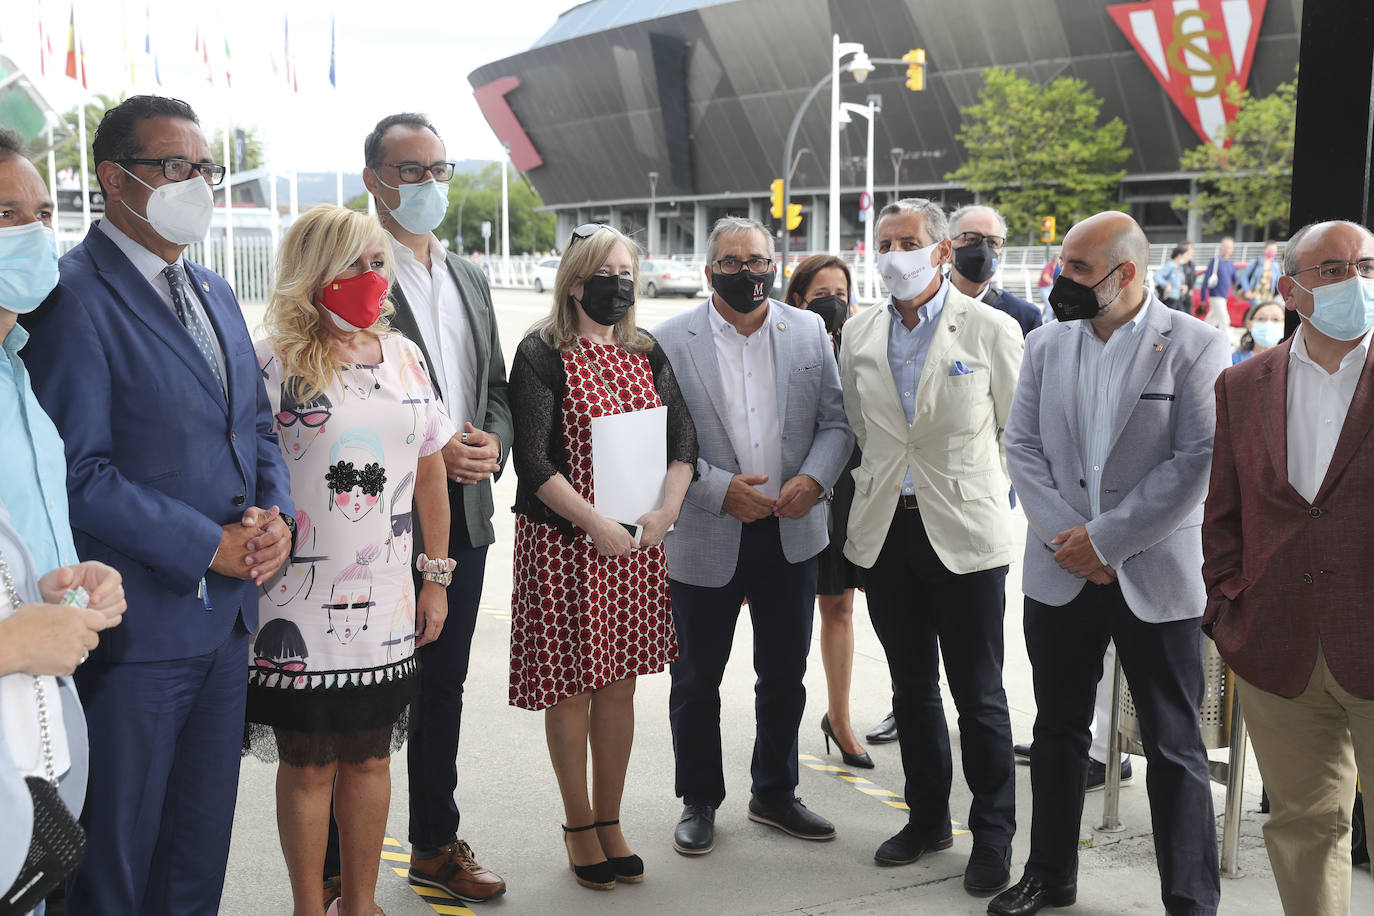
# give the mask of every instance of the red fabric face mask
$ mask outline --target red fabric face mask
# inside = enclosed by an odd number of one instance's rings
[[[346,330],[359,331],[371,327],[381,314],[382,303],[389,288],[388,280],[376,271],[367,271],[351,278],[331,281],[326,283],[319,296],[320,304],[336,318],[336,323]]]

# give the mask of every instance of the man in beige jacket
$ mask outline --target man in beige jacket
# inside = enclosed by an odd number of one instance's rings
[[[891,299],[849,320],[843,335],[841,370],[846,413],[862,451],[844,553],[865,572],[868,608],[889,662],[894,688],[894,708],[905,774],[910,823],[876,850],[879,865],[903,865],[952,844],[949,800],[952,777],[950,742],[938,685],[940,652],[959,715],[964,774],[974,797],[968,819],[975,840],[963,882],[971,894],[991,894],[1007,884],[1015,824],[1014,763],[1007,705],[1002,683],[1005,577],[1015,546],[1001,438],[1017,382],[1023,346],[1021,329],[1012,318],[955,290],[940,269],[953,257],[947,220],[939,206],[925,199],[904,199],[883,208],[877,226],[879,268]]]

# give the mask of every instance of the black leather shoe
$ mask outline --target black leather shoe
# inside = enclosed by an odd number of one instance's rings
[[[1014,744],[1013,748],[1015,759],[1018,763],[1030,763],[1032,744]]]
[[[951,848],[953,842],[952,833],[947,830],[941,835],[933,837],[920,835],[915,826],[909,823],[898,833],[881,844],[874,856],[876,863],[883,866],[899,866],[913,863],[927,852]]]
[[[890,743],[898,739],[897,728],[893,712],[889,712],[883,720],[866,734],[865,739],[868,743],[875,744]]]
[[[991,916],[1031,916],[1044,907],[1067,907],[1076,903],[1076,883],[1061,885],[1050,885],[1040,879],[1026,875],[1014,886],[998,895],[989,903],[988,912]]]
[[[1011,855],[1010,845],[1000,846],[975,841],[964,875],[964,885],[967,891],[976,896],[986,896],[997,892],[1006,887],[1009,882],[1009,870]]]
[[[697,804],[686,804],[674,834],[674,849],[684,855],[703,855],[710,852],[714,846],[714,824],[715,808],[709,805]]]
[[[832,840],[836,834],[833,824],[806,808],[799,798],[794,798],[788,803],[776,806],[767,806],[755,796],[750,799],[748,817],[752,821],[773,827],[793,837],[810,840]]]
[[[1104,790],[1106,779],[1106,765],[1089,758],[1085,791],[1091,792]],[[1130,785],[1133,781],[1131,764],[1129,758],[1121,763],[1120,776],[1120,786]]]
[[[830,751],[830,744],[832,739],[841,752],[842,761],[848,766],[859,768],[874,768],[874,764],[870,756],[865,752],[861,751],[856,754],[852,754],[844,749],[835,735],[828,718],[828,712],[822,718],[820,725],[822,733],[825,738],[827,755]]]

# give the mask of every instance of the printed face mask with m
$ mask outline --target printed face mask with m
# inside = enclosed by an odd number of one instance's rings
[[[1308,290],[1294,279],[1293,283],[1313,297],[1313,314],[1306,319],[1317,330],[1334,340],[1351,341],[1363,337],[1374,325],[1374,279],[1368,279],[1354,273],[1342,281]]]
[[[148,223],[157,234],[170,244],[185,245],[204,240],[209,230],[214,208],[214,201],[210,186],[199,174],[193,174],[187,179],[153,188],[121,165],[123,171],[152,192],[146,204],[146,215],[140,214],[121,199],[121,203],[130,213]]]
[[[0,307],[19,314],[31,313],[54,289],[59,279],[59,266],[55,234],[40,222],[36,221],[25,225],[0,228]]]
[[[378,200],[382,208],[387,209],[402,228],[415,235],[423,235],[432,231],[441,224],[448,207],[448,183],[441,184],[431,177],[423,182],[392,186],[381,180],[378,175],[377,181],[384,187],[399,192],[399,202],[396,208],[390,209]]]
[[[876,266],[887,288],[895,300],[908,301],[914,299],[928,287],[938,271],[938,266],[933,263],[937,243],[916,250],[879,252],[876,258]]]
[[[1108,301],[1104,303],[1098,299],[1097,288],[1107,281],[1125,262],[1114,267],[1100,280],[1091,287],[1073,280],[1062,272],[1056,280],[1048,296],[1052,308],[1057,320],[1062,322],[1075,320],[1092,319],[1111,306],[1121,292],[1120,286]]]
[[[730,308],[742,314],[748,314],[767,302],[775,277],[775,272],[772,268],[762,273],[753,273],[742,267],[737,273],[726,274],[716,270],[711,270],[711,284],[713,289]]]

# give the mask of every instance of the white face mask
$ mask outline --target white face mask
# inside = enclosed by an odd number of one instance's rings
[[[156,233],[169,243],[183,245],[203,241],[209,230],[214,207],[213,195],[209,184],[197,174],[180,182],[173,182],[154,188],[128,170],[120,166],[132,178],[152,191],[146,206],[147,216],[139,214],[121,200],[127,210],[150,225]]]
[[[938,272],[938,267],[932,264],[934,253],[939,243],[915,250],[903,251],[894,250],[877,254],[876,266],[886,286],[894,299],[904,301],[913,299],[927,288]]]

